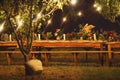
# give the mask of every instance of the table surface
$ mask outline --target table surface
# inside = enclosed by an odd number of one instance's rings
[[[40,41],[33,41],[32,46],[35,47],[33,46],[38,46],[43,47],[41,46],[46,47],[100,47],[101,45],[102,44],[106,42],[102,41],[96,41],[82,40],[83,41],[79,40],[70,40],[72,41],[68,40],[63,41],[65,40],[42,40]],[[0,41],[0,46],[17,46],[17,42],[15,41]]]

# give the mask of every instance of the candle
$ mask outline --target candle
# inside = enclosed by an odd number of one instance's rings
[[[66,36],[67,35],[63,34],[63,40],[66,40]]]
[[[41,40],[41,36],[42,35],[38,34],[38,39]]]
[[[12,37],[10,33],[9,37],[9,41],[12,41]]]
[[[94,32],[93,36],[94,40],[98,40],[96,38],[96,34]]]
[[[80,37],[80,40],[83,40],[83,37]]]

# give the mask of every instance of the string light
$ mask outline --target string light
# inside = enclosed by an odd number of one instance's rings
[[[80,10],[77,15],[80,16],[82,15],[82,12]]]
[[[93,6],[94,7],[96,8],[97,6],[96,2]]]
[[[76,5],[77,1],[78,0],[71,0],[71,3],[72,5]]]
[[[67,20],[67,18],[65,17],[63,17],[63,22],[66,22]]]
[[[3,27],[5,23],[4,21],[0,26],[0,33],[3,29]]]
[[[21,20],[18,22],[18,26],[17,29],[19,29],[23,24],[23,20]]]
[[[102,9],[101,5],[100,7],[99,5],[96,9],[97,11],[101,11]]]
[[[21,20],[20,19],[20,15],[17,15],[16,18],[17,21]]]
[[[48,20],[48,24],[51,24],[52,21],[50,20],[52,19]]]
[[[58,0],[54,0],[54,3],[58,2],[56,1]]]
[[[41,13],[38,13],[37,15],[37,19],[41,18]]]
[[[99,12],[102,10],[101,4],[100,6],[98,3],[96,3],[92,6],[97,9],[95,10]]]

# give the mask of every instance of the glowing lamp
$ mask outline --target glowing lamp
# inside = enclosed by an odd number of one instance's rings
[[[78,0],[71,0],[71,3],[72,5],[76,5],[77,1]]]
[[[4,21],[1,25],[0,23],[0,33],[3,29],[3,27],[5,23]]]
[[[65,16],[63,19],[63,22],[66,22],[67,20],[67,18]]]

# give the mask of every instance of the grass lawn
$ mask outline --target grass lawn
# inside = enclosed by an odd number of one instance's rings
[[[78,57],[78,65],[76,66],[73,65],[73,55],[71,54],[52,54],[51,59],[49,61],[49,65],[47,66],[44,65],[44,55],[43,58],[43,65],[44,69],[41,74],[40,74],[33,76],[29,76],[25,77],[25,73],[23,63],[23,56],[20,54],[14,54],[12,57],[12,65],[7,65],[6,56],[5,54],[0,54],[0,80],[120,80],[120,66],[119,68],[120,62],[120,55],[116,55],[114,56],[113,65],[112,67],[102,66],[101,67],[99,59],[98,54],[90,54],[88,55],[88,59],[86,62],[86,55],[84,54],[79,54]]]
[[[120,80],[120,68],[118,67],[99,67],[83,66],[52,66],[44,67],[44,69],[42,73],[35,76],[29,76],[25,77],[24,70],[24,66],[20,65],[5,66],[4,64],[4,66],[0,66],[0,80]]]

